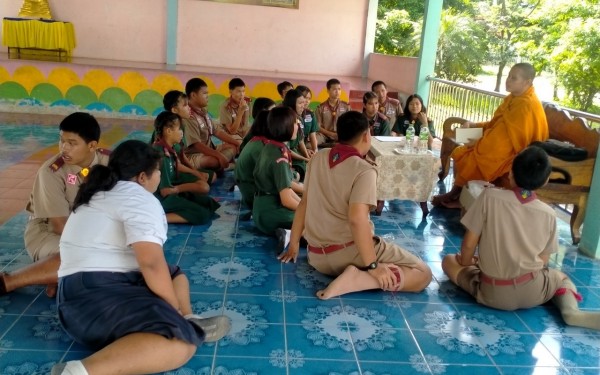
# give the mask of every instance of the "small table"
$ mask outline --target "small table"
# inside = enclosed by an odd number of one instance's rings
[[[400,142],[382,141],[373,136],[370,152],[378,166],[377,191],[378,202],[376,214],[381,215],[385,200],[396,199],[418,201],[425,217],[429,212],[427,205],[434,183],[437,179],[437,174],[439,167],[439,160],[429,151],[425,153],[398,153],[395,149],[400,149]]]
[[[45,50],[58,52],[59,60],[62,60],[63,53],[68,58],[75,47],[76,43],[74,28],[72,23],[52,20],[15,18],[3,18],[3,25],[2,44],[8,47],[9,58],[11,54],[11,49],[16,49],[17,53],[17,58],[20,58],[21,49],[32,50]]]

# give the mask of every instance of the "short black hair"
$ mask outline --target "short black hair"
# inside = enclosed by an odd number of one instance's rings
[[[405,102],[404,113],[408,115],[409,113],[410,115],[409,106],[410,102],[414,99],[418,99],[420,101],[422,108],[422,112],[426,114],[427,113],[427,109],[421,96],[415,93],[415,94],[409,96]]]
[[[375,88],[380,85],[382,85],[387,89],[386,83],[380,80],[378,80],[374,82],[373,83],[371,86],[371,91],[375,91]]]
[[[208,87],[207,83],[203,80],[199,78],[192,78],[186,83],[185,90],[187,96],[190,97],[192,93],[199,91],[202,87]]]
[[[171,112],[172,108],[176,107],[179,102],[180,99],[184,99],[187,98],[186,94],[180,91],[176,90],[171,90],[164,95],[163,100],[163,105],[165,110]]]
[[[349,111],[341,114],[337,121],[337,133],[339,142],[345,144],[353,144],[363,133],[369,129],[369,123],[367,117],[363,113],[356,111]]]
[[[251,137],[258,136],[265,136],[268,134],[267,129],[267,122],[268,116],[270,111],[266,110],[262,110],[257,114],[251,127],[249,131]]]
[[[275,105],[275,103],[272,99],[264,97],[260,97],[255,99],[253,104],[252,111],[252,118],[255,119],[257,118],[258,114],[262,111],[268,110],[271,107]]]
[[[299,92],[304,96],[308,93],[311,93],[312,96],[312,93],[309,87],[303,85],[299,85],[294,89],[297,90]]]
[[[295,111],[296,111],[296,103],[298,98],[303,98],[303,95],[296,89],[292,89],[287,92],[283,100],[282,105],[291,108]]]
[[[376,94],[373,92],[365,92],[365,94],[363,96],[363,104],[366,105],[369,100],[374,99],[378,99],[377,94]]]
[[[82,112],[75,112],[64,118],[59,125],[59,130],[61,131],[75,133],[87,143],[94,141],[98,142],[100,137],[101,132],[99,124],[95,117],[88,113]]]
[[[279,94],[279,95],[283,95],[283,91],[288,88],[293,88],[293,84],[291,82],[287,81],[283,81],[277,85],[277,90]]]
[[[270,139],[281,142],[286,142],[291,140],[298,117],[295,110],[290,109],[292,108],[282,106],[273,108],[269,113],[267,119],[266,133],[265,136]]]
[[[172,128],[178,120],[181,125],[181,119],[179,115],[170,111],[163,111],[155,118],[154,125],[155,133],[157,136],[162,138],[165,128]]]
[[[334,78],[327,80],[326,87],[328,91],[334,84],[342,85],[341,84],[341,83],[338,79]]]
[[[516,185],[521,188],[529,190],[535,190],[545,185],[552,170],[550,162],[547,154],[542,148],[535,146],[529,146],[523,150],[514,158],[512,166],[512,172]]]
[[[230,80],[228,86],[229,90],[233,90],[238,87],[244,87],[246,86],[243,80],[237,77]]]

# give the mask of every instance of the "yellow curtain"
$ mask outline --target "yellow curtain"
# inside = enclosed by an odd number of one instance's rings
[[[32,20],[22,19],[3,19],[3,35],[2,42],[5,47],[34,48],[53,50],[64,50],[70,53],[76,47],[76,42],[73,24],[69,22]]]

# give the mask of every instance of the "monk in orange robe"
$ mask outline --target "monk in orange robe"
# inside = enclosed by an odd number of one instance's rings
[[[535,141],[543,141],[550,137],[545,113],[532,85],[535,77],[535,69],[528,63],[519,63],[512,67],[506,80],[506,90],[510,93],[496,110],[490,122],[477,123],[467,122],[460,127],[483,127],[483,136],[455,149],[451,154],[454,164],[455,181],[452,190],[446,194],[434,196],[432,203],[435,206],[444,206],[450,208],[460,208],[459,198],[462,187],[470,180],[482,180],[491,182],[504,175],[510,171],[513,159],[519,152]]]

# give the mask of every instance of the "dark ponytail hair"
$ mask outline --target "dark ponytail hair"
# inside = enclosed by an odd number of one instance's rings
[[[163,138],[164,130],[166,128],[171,128],[175,126],[178,121],[181,125],[181,118],[178,114],[168,111],[162,111],[156,118],[154,123],[154,127],[155,141],[158,137],[158,139]]]
[[[156,172],[157,167],[161,157],[151,146],[141,141],[135,140],[127,140],[119,145],[111,154],[109,158],[108,166],[98,165],[93,166],[85,181],[81,184],[74,203],[73,212],[81,205],[88,204],[92,198],[97,192],[104,191],[109,191],[116,185],[118,181],[130,181],[143,172],[149,176]]]

